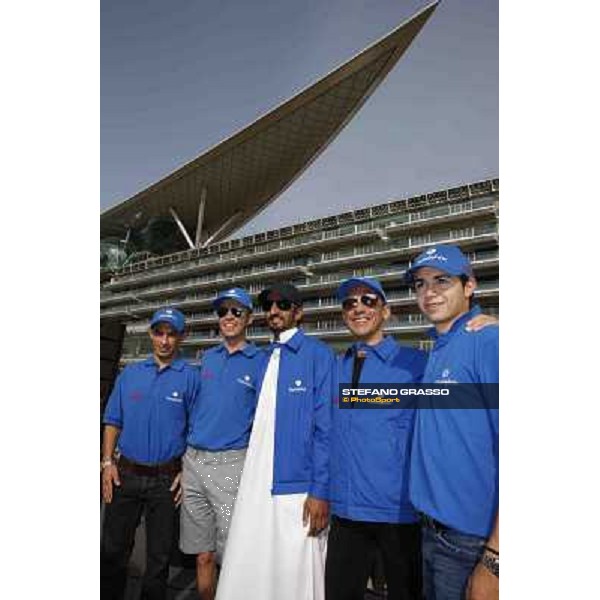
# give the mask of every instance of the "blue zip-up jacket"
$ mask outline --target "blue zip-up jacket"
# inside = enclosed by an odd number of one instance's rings
[[[332,405],[334,396],[334,354],[330,347],[318,340],[308,336],[299,328],[291,339],[281,346],[280,362],[278,374],[272,494],[277,495],[308,492],[311,496],[327,500],[329,496],[329,441]],[[266,359],[259,379],[262,383],[268,364]],[[274,345],[269,348],[269,357],[273,349]]]
[[[364,409],[340,408],[338,403],[333,409],[330,480],[331,494],[331,512],[340,517],[360,521],[398,523],[414,522],[418,519],[409,500],[408,491],[410,452],[415,413],[415,409]],[[372,346],[361,343],[355,344],[339,357],[337,363],[337,384],[351,384],[355,349],[364,349],[367,353],[359,380],[360,384],[379,383],[420,383],[427,359],[425,352],[409,347],[399,345],[392,337],[386,336],[379,344]],[[340,400],[336,389],[336,399]]]
[[[412,450],[410,492],[412,502],[418,510],[461,532],[486,538],[491,534],[498,508],[498,456],[499,422],[497,409],[432,408],[418,411]],[[458,383],[462,384],[499,383],[499,327],[489,326],[477,332],[467,332],[464,325],[480,311],[477,306],[455,321],[447,333],[440,335],[432,331],[435,343],[430,355],[424,377],[424,383]]]
[[[257,375],[260,371],[266,354],[250,342],[242,348],[230,354],[224,343],[205,352],[200,369],[201,383],[200,393],[192,414],[187,442],[192,447],[205,450],[218,451],[247,448],[257,403]]]
[[[117,446],[124,456],[135,462],[152,465],[166,462],[182,455],[185,451],[189,416],[200,388],[200,375],[198,369],[190,365],[183,358],[177,358],[168,366],[159,371],[155,359],[151,356],[142,362],[129,365],[121,372],[116,381],[105,410],[103,422],[121,429]]]

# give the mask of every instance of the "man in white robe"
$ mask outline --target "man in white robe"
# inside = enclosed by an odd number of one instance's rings
[[[291,284],[276,284],[262,291],[258,298],[275,339],[260,388],[258,404],[217,591],[217,600],[324,600],[324,576],[329,489],[329,435],[334,389],[334,354],[327,345],[306,335],[298,326],[302,318],[302,304],[298,290]]]

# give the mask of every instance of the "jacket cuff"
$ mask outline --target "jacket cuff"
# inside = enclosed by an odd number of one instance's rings
[[[309,489],[309,495],[318,499],[329,501],[329,485],[316,482],[313,482]]]

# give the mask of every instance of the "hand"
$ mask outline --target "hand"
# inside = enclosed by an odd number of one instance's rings
[[[315,536],[326,527],[328,522],[329,508],[327,501],[308,496],[303,507],[303,524],[306,528],[307,523],[309,526],[308,536]]]
[[[478,563],[471,576],[467,585],[466,596],[466,600],[498,600],[499,596],[499,579],[494,575],[482,564]]]
[[[104,502],[108,504],[112,502],[113,494],[113,484],[117,486],[121,485],[120,479],[117,467],[114,463],[105,467],[102,471],[102,494]]]
[[[472,332],[476,332],[488,326],[493,325],[498,325],[499,321],[497,317],[491,315],[483,314],[479,314],[468,321],[465,327],[466,331]]]
[[[174,501],[176,507],[180,506],[182,499],[182,494],[181,479],[182,475],[181,470],[175,477],[171,486],[170,487],[170,492],[175,492]]]

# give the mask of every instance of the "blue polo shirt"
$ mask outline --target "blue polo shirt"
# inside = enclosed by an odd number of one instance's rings
[[[180,358],[176,359],[168,366],[159,371],[155,359],[151,356],[142,362],[129,365],[121,372],[116,381],[105,410],[103,422],[121,429],[117,447],[124,456],[135,462],[152,465],[166,462],[183,454],[186,446],[188,417],[200,387],[200,378],[197,368],[193,367]]]
[[[409,499],[408,491],[410,454],[415,414],[415,409],[341,409],[338,402],[333,411],[330,474],[331,512],[340,517],[360,521],[396,523],[416,521],[417,517]],[[337,359],[337,379],[339,384],[351,384],[355,350],[366,350],[366,356],[359,380],[359,384],[380,383],[386,384],[417,383],[421,381],[427,360],[426,352],[398,344],[392,337],[386,336],[380,343],[370,346],[363,343],[356,343]]]
[[[497,409],[429,408],[418,410],[412,452],[410,490],[411,501],[418,510],[459,531],[487,538],[492,530],[498,509],[498,463],[499,418]],[[499,383],[499,327],[489,326],[477,332],[467,332],[464,324],[481,311],[476,307],[458,319],[447,333],[439,335],[433,331],[435,342],[430,355],[424,377],[424,383]]]
[[[249,342],[243,348],[232,353],[222,344],[205,352],[200,369],[201,383],[201,391],[193,413],[187,443],[196,448],[213,451],[247,448],[248,444],[257,402],[257,380],[258,372],[265,359],[265,353]]]

